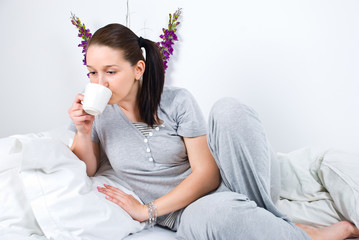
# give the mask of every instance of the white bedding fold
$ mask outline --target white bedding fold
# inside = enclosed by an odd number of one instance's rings
[[[93,182],[86,174],[86,167],[84,163],[76,157],[66,145],[56,140],[43,138],[45,139],[35,139],[22,141],[23,147],[23,158],[21,170],[21,175],[26,188],[26,193],[38,222],[46,236],[51,239],[61,240],[62,239],[76,239],[107,240],[120,239],[132,233],[137,232],[143,229],[143,224],[133,220],[123,209],[104,198],[97,190],[93,183],[104,183],[104,178],[98,177],[102,180],[96,181],[96,176]],[[113,181],[109,180],[105,182],[128,191]]]
[[[288,153],[278,153],[281,171],[281,200],[277,202],[277,206],[282,212],[286,214],[296,223],[307,224],[318,227],[327,226],[342,220],[348,220],[359,226],[359,156],[334,149],[330,149],[320,150],[312,148],[304,148]]]

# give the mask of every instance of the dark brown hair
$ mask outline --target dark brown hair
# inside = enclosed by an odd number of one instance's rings
[[[158,120],[157,110],[159,105],[164,84],[164,70],[163,61],[158,46],[153,42],[147,39],[140,38],[128,28],[120,24],[109,24],[97,30],[88,42],[87,49],[92,45],[101,45],[122,50],[123,54],[125,60],[129,61],[132,66],[136,65],[139,60],[145,61],[145,70],[143,75],[142,86],[139,94],[138,105],[141,117],[143,121],[152,127]],[[143,57],[141,47],[144,47],[146,51],[146,61]]]

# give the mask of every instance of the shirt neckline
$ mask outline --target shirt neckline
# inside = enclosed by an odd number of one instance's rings
[[[118,104],[115,104],[115,106],[117,109],[116,113],[117,111],[119,114],[128,125],[130,125],[130,126],[137,134],[137,135],[141,137],[141,139],[146,138],[140,131],[127,117],[123,112],[121,108]]]

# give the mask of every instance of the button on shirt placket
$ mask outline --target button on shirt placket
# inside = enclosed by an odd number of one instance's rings
[[[149,142],[150,138],[151,137],[153,136],[153,132],[149,132],[148,136],[144,138],[144,143],[146,143],[146,155],[149,162],[154,162],[154,160],[152,156],[151,150],[149,146]],[[158,131],[161,129],[157,126],[156,128],[155,126],[155,130]],[[163,124],[161,125],[159,125],[163,128],[166,126]]]
[[[146,144],[146,155],[149,162],[153,162],[154,160],[152,156],[150,147],[149,146],[149,140],[150,140],[149,138],[153,136],[153,133],[151,132],[147,135],[149,136],[145,138],[144,141]]]

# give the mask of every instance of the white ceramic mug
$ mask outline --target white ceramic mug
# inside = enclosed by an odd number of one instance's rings
[[[88,83],[86,86],[84,94],[83,108],[86,113],[96,116],[102,113],[109,101],[112,95],[112,91],[106,87],[102,85],[93,83]]]

